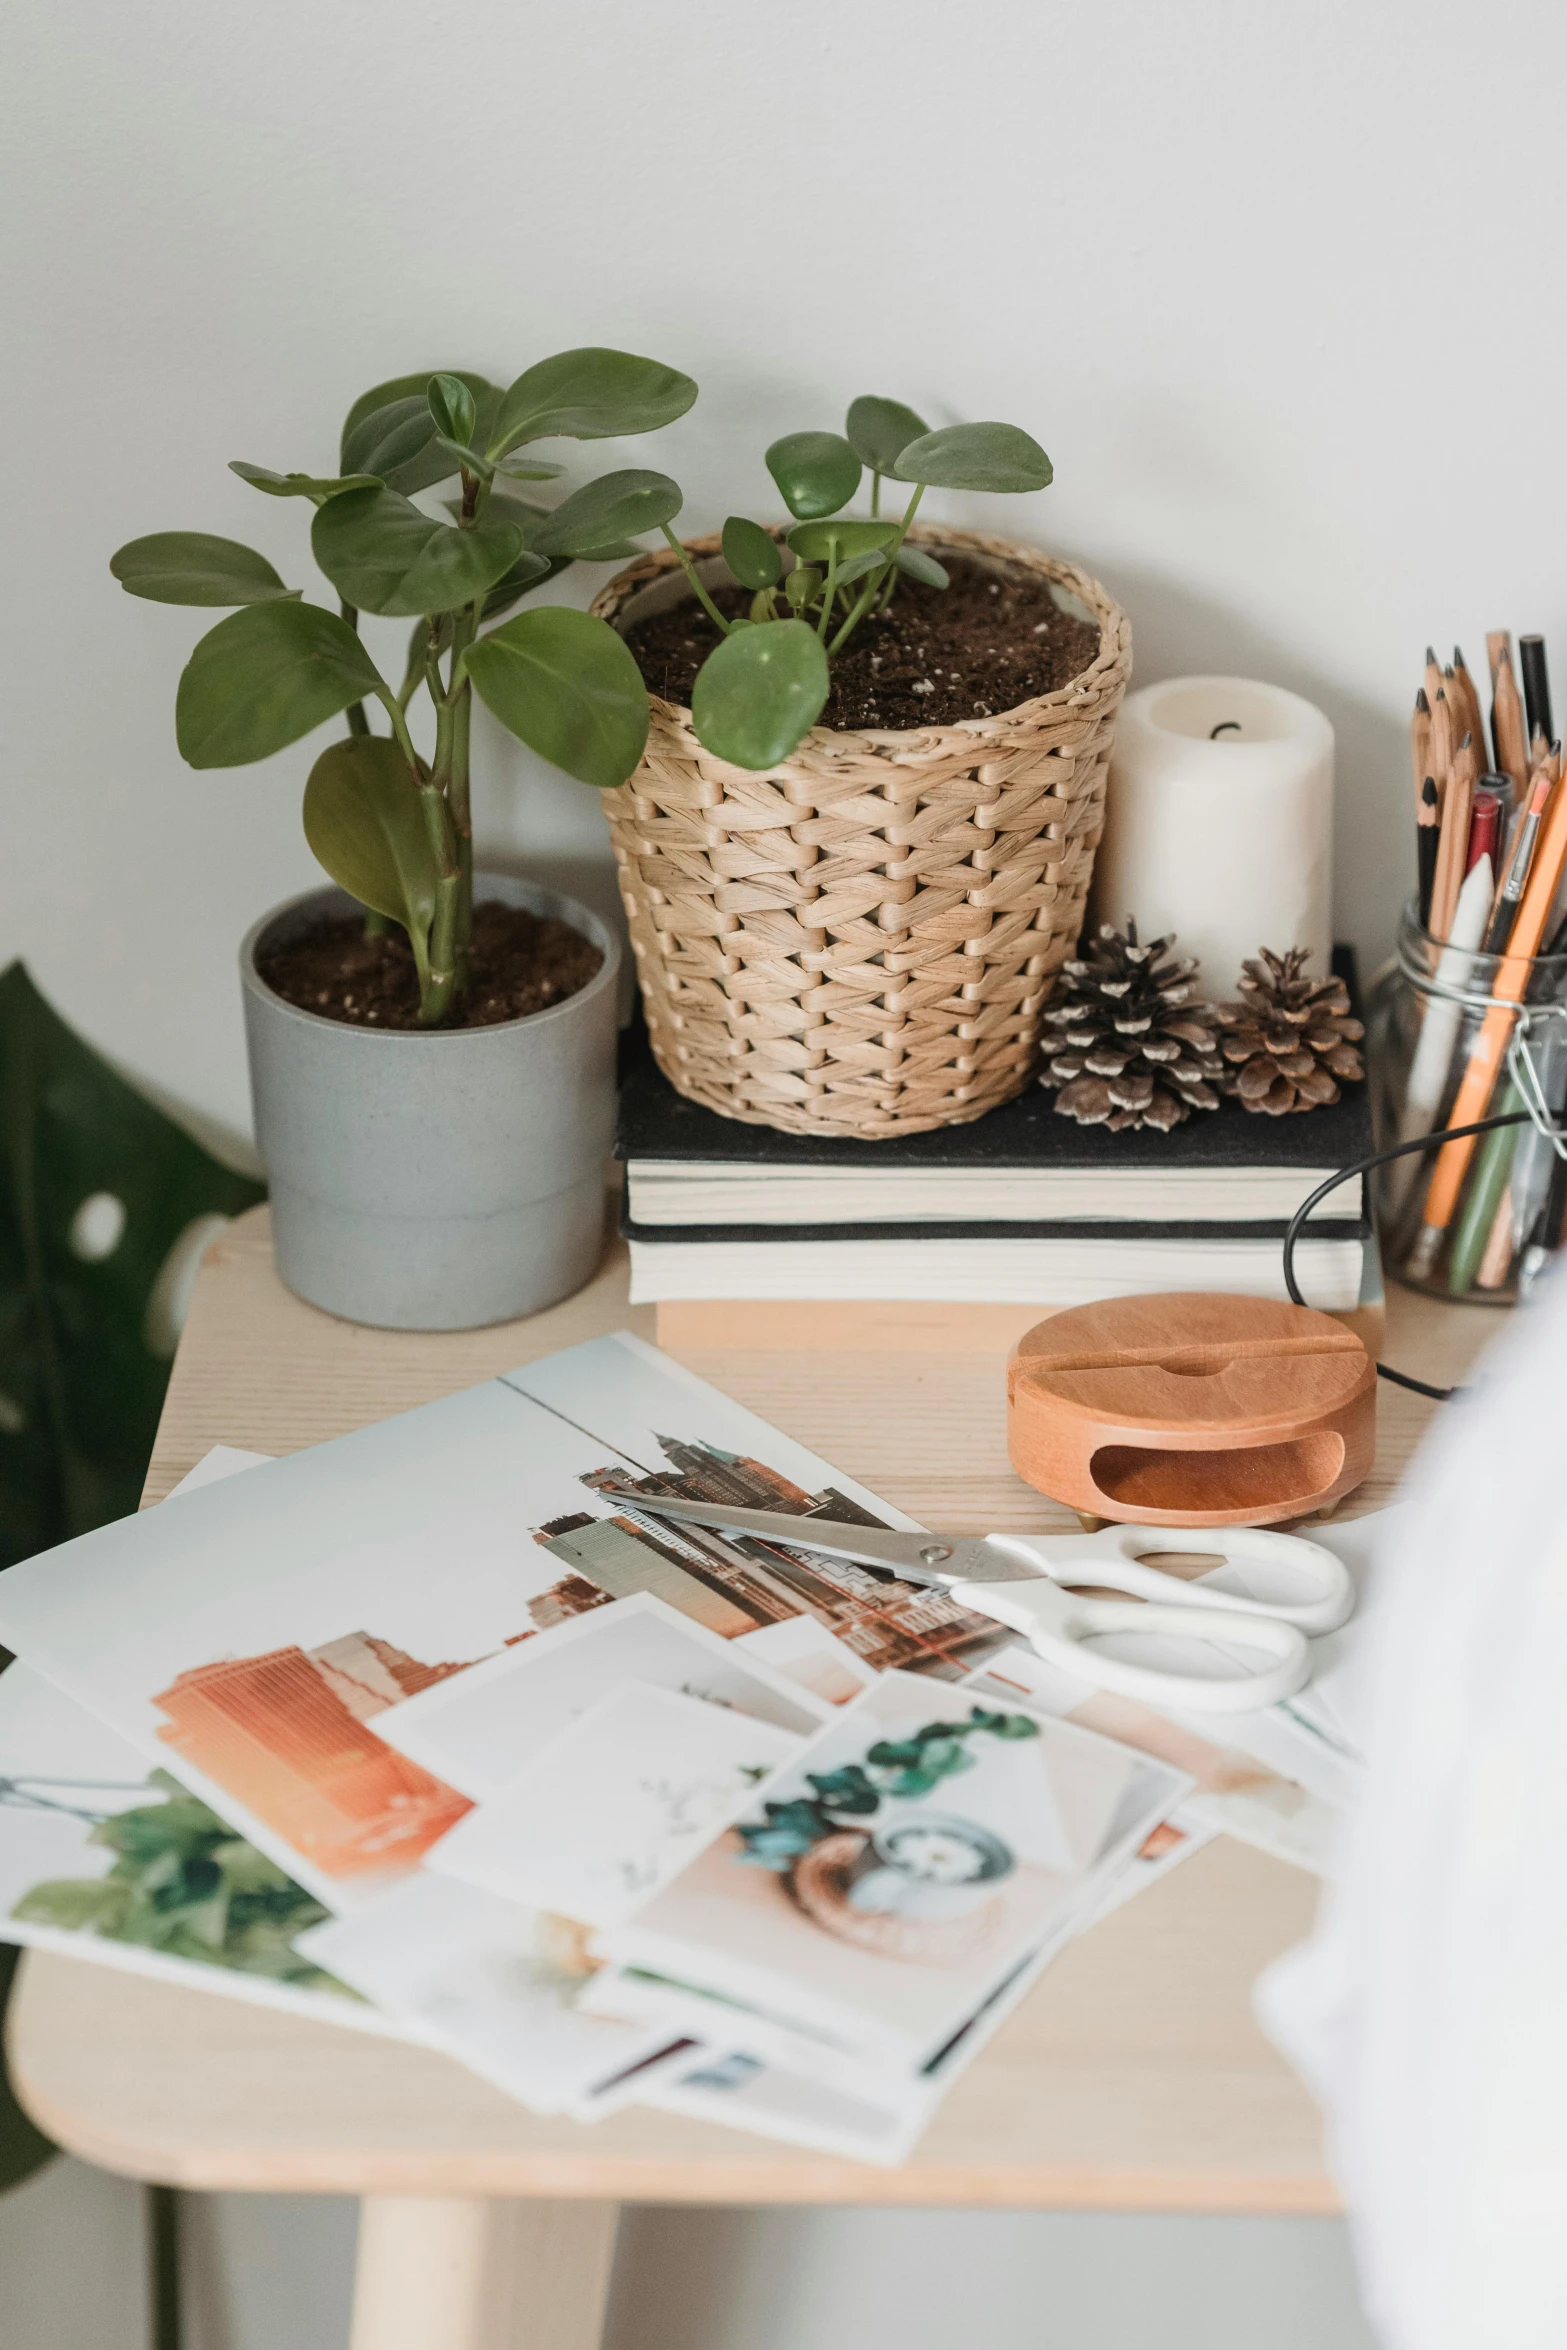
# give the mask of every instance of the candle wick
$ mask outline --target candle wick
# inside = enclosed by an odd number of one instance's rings
[[[1227,731],[1241,731],[1241,723],[1236,721],[1224,721],[1217,725],[1211,730],[1209,739],[1216,739],[1223,733]]]

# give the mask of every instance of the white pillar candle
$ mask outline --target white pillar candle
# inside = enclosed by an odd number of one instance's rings
[[[1234,998],[1242,964],[1264,945],[1281,953],[1294,945],[1310,949],[1314,974],[1326,975],[1332,941],[1331,904],[1333,729],[1320,709],[1289,691],[1256,681],[1218,676],[1175,678],[1129,695],[1117,726],[1108,780],[1106,832],[1096,860],[1091,919],[1121,927],[1133,916],[1144,939],[1174,931],[1182,952],[1198,957],[1204,994],[1219,1001]]]

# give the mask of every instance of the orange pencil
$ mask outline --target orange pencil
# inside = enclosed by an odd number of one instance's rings
[[[1489,993],[1498,1000],[1484,1016],[1448,1119],[1450,1126],[1463,1126],[1484,1117],[1529,980],[1531,960],[1538,950],[1567,861],[1567,790],[1557,788],[1549,803],[1521,906]],[[1477,1138],[1469,1135],[1442,1145],[1424,1207],[1422,1226],[1410,1256],[1410,1269],[1416,1278],[1428,1278],[1453,1217]]]

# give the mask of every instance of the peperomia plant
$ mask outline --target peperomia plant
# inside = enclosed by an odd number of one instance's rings
[[[893,399],[866,396],[851,403],[843,435],[817,431],[790,434],[767,448],[766,465],[795,522],[783,535],[792,568],[775,536],[751,519],[730,517],[722,534],[723,559],[738,585],[753,592],[748,613],[725,617],[669,525],[681,499],[676,484],[656,474],[635,477],[674,499],[668,513],[647,518],[663,530],[722,640],[701,667],[692,693],[692,719],[703,746],[737,766],[762,771],[787,758],[822,712],[830,689],[830,662],[869,614],[888,605],[901,574],[938,589],[948,585],[946,570],[907,537],[927,487],[1014,494],[1039,489],[1052,481],[1051,460],[1029,434],[1011,424],[979,422],[931,430],[914,411]],[[883,482],[907,485],[911,493],[897,518],[881,517]],[[842,512],[871,473],[870,516],[856,519]]]
[[[667,365],[618,351],[587,347],[538,362],[504,391],[474,373],[419,374],[380,384],[353,403],[342,429],[338,474],[326,478],[236,462],[231,469],[264,494],[312,503],[311,553],[341,601],[338,613],[304,601],[259,553],[226,538],[179,530],[136,539],[116,552],[110,568],[129,593],[169,603],[236,607],[197,644],[178,684],[175,737],[184,758],[201,769],[261,761],[346,710],[349,733],[317,759],[305,788],[304,831],[320,864],[372,913],[405,927],[418,971],[421,1020],[438,1025],[461,1003],[471,919],[473,862],[468,759],[473,692],[531,749],[580,780],[605,789],[623,782],[641,759],[649,725],[646,691],[632,654],[608,624],[578,610],[545,606],[485,628],[575,557],[608,559],[637,553],[626,533],[655,526],[667,501],[658,476],[623,472],[588,484],[551,511],[517,494],[515,486],[558,477],[562,468],[533,454],[534,444],[557,437],[585,440],[643,434],[679,418],[696,400],[696,384]],[[383,677],[357,632],[361,612],[414,620],[402,681]],[[414,503],[416,494],[455,481],[445,520]],[[434,709],[421,751],[410,724],[422,689]],[[379,703],[389,731],[376,732],[366,708]]]

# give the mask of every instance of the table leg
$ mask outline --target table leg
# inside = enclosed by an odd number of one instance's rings
[[[613,2203],[447,2198],[366,2197],[361,2212],[350,2350],[598,2350],[615,2242],[618,2207]]]

